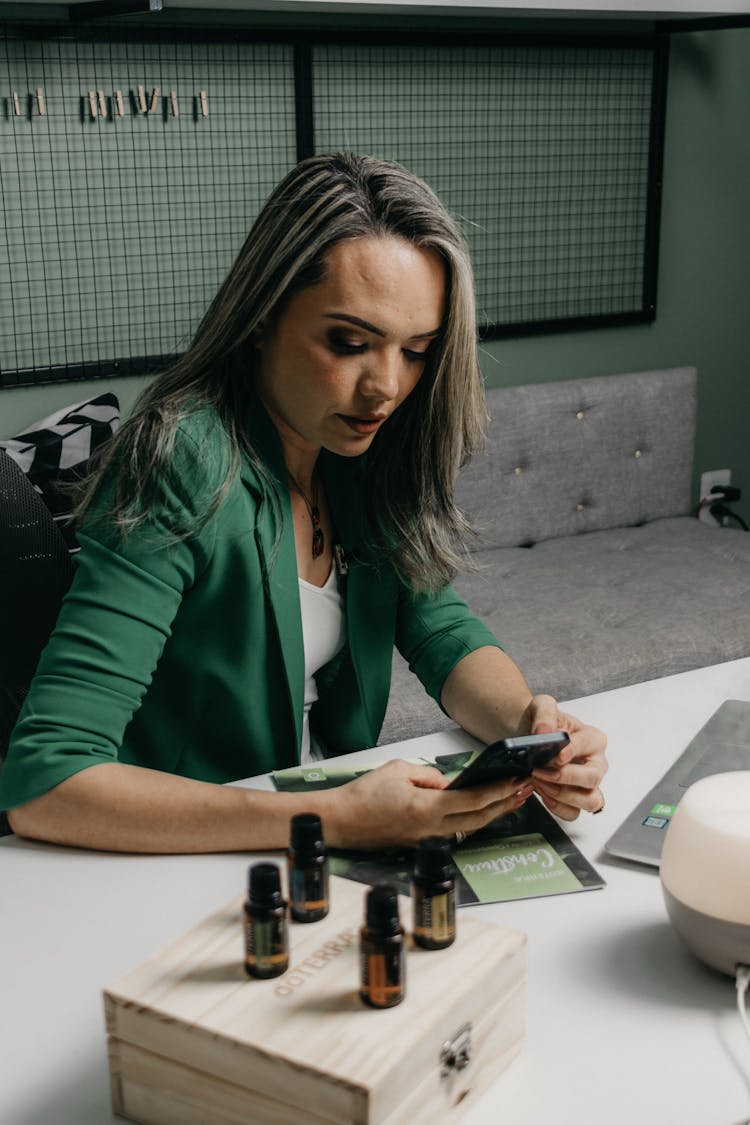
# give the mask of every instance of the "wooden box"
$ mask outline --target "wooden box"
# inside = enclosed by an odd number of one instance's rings
[[[457,941],[445,951],[423,951],[409,943],[406,961],[406,997],[399,1006],[379,1011],[364,1006],[358,996],[358,932],[363,916],[366,885],[331,877],[331,914],[314,924],[290,924],[290,967],[286,974],[269,981],[249,980],[244,974],[240,896],[105,991],[113,1110],[145,1125],[282,1125],[433,1123],[455,1121],[508,1064],[521,1047],[524,1021],[525,935],[486,924],[459,912]],[[408,933],[411,926],[410,901],[400,900],[401,920]],[[455,1059],[468,1044],[468,1058]]]

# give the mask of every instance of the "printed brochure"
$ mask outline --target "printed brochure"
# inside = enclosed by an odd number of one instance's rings
[[[603,887],[605,882],[539,800],[532,796],[521,809],[490,824],[453,849],[453,858],[457,870],[456,899],[459,906],[569,893]],[[383,852],[331,850],[330,867],[332,873],[368,884],[391,882],[403,895],[410,895],[414,850],[405,848]],[[337,766],[334,760],[275,772],[272,776],[278,791],[294,792],[335,787],[346,783],[367,772],[371,767],[356,768]],[[473,752],[438,756],[435,761],[420,759],[419,764],[433,765],[450,778],[466,765]]]

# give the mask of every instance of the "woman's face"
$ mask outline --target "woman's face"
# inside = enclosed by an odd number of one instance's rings
[[[270,328],[260,334],[257,344],[260,354],[257,390],[278,430],[289,461],[317,454],[321,447],[345,456],[359,455],[368,448],[378,430],[415,387],[423,373],[429,349],[440,332],[445,311],[446,270],[437,252],[419,248],[396,235],[345,240],[334,245],[326,259],[323,281],[296,294]]]

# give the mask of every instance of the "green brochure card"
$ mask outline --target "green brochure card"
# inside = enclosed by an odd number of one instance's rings
[[[454,855],[454,862],[464,880],[469,884],[480,902],[504,901],[529,897],[536,894],[548,895],[583,890],[582,883],[540,833],[512,836],[501,842],[484,843],[473,847],[469,841]]]
[[[302,767],[293,767],[273,773],[272,777],[276,788],[281,791],[294,792],[302,792],[317,789],[324,789],[336,787],[347,783],[367,772],[373,767],[365,767],[357,770],[352,767],[333,766],[324,761],[319,764]]]
[[[456,871],[456,899],[459,906],[562,894],[600,888],[606,883],[539,800],[532,796],[522,808],[487,826],[452,851]],[[410,895],[414,855],[413,849],[403,848],[383,852],[340,850],[331,851],[330,868],[333,873],[367,884],[392,882],[403,895]],[[301,792],[344,785],[373,767],[354,768],[337,766],[327,761],[275,772],[272,779],[280,791]],[[467,762],[472,753],[439,756],[434,762],[419,758],[419,764],[433,765],[448,777],[454,776]]]

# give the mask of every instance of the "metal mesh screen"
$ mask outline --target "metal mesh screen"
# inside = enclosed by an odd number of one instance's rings
[[[269,192],[303,152],[349,149],[398,160],[428,181],[459,219],[469,239],[476,271],[481,330],[488,336],[653,317],[653,292],[647,293],[649,244],[654,265],[654,145],[652,107],[656,58],[653,44],[457,42],[453,44],[330,42],[224,34],[201,41],[197,32],[174,38],[76,38],[69,32],[58,36],[5,34],[0,50],[0,386],[155,370],[186,346]]]
[[[4,227],[0,243],[0,373],[5,385],[113,372],[142,371],[184,348],[240,247],[267,194],[296,161],[292,48],[286,45],[121,42],[25,41],[5,41],[5,113],[0,125],[0,198]]]
[[[641,311],[644,300],[644,266],[653,57],[653,50],[594,46],[531,46],[506,47],[394,47],[320,46],[313,51],[315,144],[318,152],[343,147],[400,161],[427,181],[460,220],[471,247],[476,272],[480,318],[486,326],[499,327]]]

